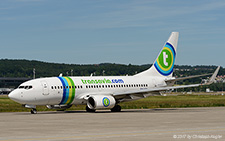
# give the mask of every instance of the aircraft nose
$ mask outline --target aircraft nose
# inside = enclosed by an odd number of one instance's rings
[[[19,102],[20,100],[20,94],[15,90],[11,92],[10,92],[8,96],[10,99],[16,102]]]

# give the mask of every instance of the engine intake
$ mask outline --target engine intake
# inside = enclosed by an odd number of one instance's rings
[[[99,109],[109,109],[114,107],[116,103],[115,98],[113,96],[107,95],[93,95],[89,97],[87,101],[87,104],[88,108],[96,110]]]

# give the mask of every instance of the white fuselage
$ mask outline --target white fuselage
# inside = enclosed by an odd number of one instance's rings
[[[136,91],[145,89],[154,88],[160,86],[166,86],[165,80],[161,77],[148,77],[126,76],[92,76],[90,77],[57,77],[41,78],[28,81],[23,83],[16,89],[10,93],[10,98],[17,102],[22,104],[37,105],[68,105],[73,104],[77,105],[82,104],[86,104],[85,96],[90,95],[112,95],[118,93],[124,93],[132,91]]]

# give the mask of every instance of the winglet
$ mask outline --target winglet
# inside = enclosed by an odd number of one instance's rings
[[[213,74],[210,78],[209,81],[204,85],[209,85],[213,83],[219,71],[220,67],[219,65]]]

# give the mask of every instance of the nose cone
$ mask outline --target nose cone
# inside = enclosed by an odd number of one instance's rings
[[[13,91],[9,93],[8,97],[12,100],[16,102],[20,103],[21,100],[19,92],[17,90],[13,90]]]

